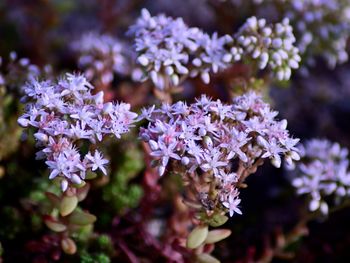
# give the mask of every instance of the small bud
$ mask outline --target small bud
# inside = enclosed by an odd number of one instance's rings
[[[327,203],[323,202],[322,202],[320,206],[320,211],[323,213],[321,214],[327,215],[329,210]]]
[[[17,53],[15,51],[11,51],[10,54],[10,60],[14,61],[15,60],[17,59]]]
[[[183,165],[187,166],[189,164],[190,160],[189,158],[185,156],[186,157],[182,157],[181,162]]]
[[[161,165],[158,167],[158,173],[161,177],[163,175],[165,171],[165,167]]]
[[[149,61],[146,57],[142,55],[143,56],[138,57],[137,61],[143,66],[147,66],[149,63]]]
[[[158,83],[158,76],[157,72],[153,70],[153,71],[150,72],[150,76],[153,83],[156,84]]]
[[[17,121],[20,126],[26,128],[24,127],[28,127],[29,121],[30,120],[20,117]]]
[[[276,38],[272,40],[272,46],[275,48],[280,48],[281,47],[283,43],[282,39],[278,38]]]
[[[67,189],[68,187],[68,181],[64,179],[64,180],[61,181],[61,189],[64,193]]]
[[[276,168],[280,168],[281,166],[281,157],[279,155],[275,155],[271,160],[271,162]]]
[[[75,174],[73,174],[70,180],[75,184],[81,184],[82,182],[81,178],[77,175]]]
[[[297,61],[293,59],[290,59],[288,63],[288,64],[291,68],[296,69],[300,66],[299,65]]]
[[[199,136],[203,136],[202,137],[206,135],[207,133],[206,129],[202,128],[200,128],[198,132]]]
[[[223,57],[223,61],[227,63],[231,62],[232,58],[233,58],[232,54],[227,53],[227,55],[226,53]]]
[[[280,81],[284,80],[284,71],[282,70],[278,70],[276,74],[277,79]]]
[[[46,134],[39,132],[38,132],[34,134],[34,136],[38,141],[46,143],[47,141],[48,143],[48,136]]]
[[[196,67],[200,67],[202,65],[202,61],[200,59],[196,58],[192,61],[192,64],[196,66]]]
[[[103,107],[103,111],[105,114],[109,114],[110,113],[114,110],[113,103],[111,102],[107,102],[109,103],[105,103]]]
[[[206,84],[209,84],[210,80],[210,77],[208,72],[203,72],[202,74],[201,72],[201,77],[202,81]]]
[[[159,146],[158,148],[158,143],[157,142],[153,140],[149,140],[149,142],[148,142],[151,149],[151,150],[155,151],[158,150]]]
[[[309,204],[309,210],[312,211],[316,211],[320,206],[320,201],[315,199],[313,199]]]
[[[260,55],[259,67],[260,69],[264,69],[267,65],[269,58],[269,57],[268,53],[264,52]]]
[[[180,81],[179,82],[179,78],[178,75],[174,74],[172,76],[171,74],[171,79],[172,83],[174,86],[178,86]]]
[[[104,101],[103,96],[104,98],[104,93],[105,92],[102,91],[98,92],[95,96],[94,94],[94,99],[97,105],[98,104],[102,104]]]
[[[252,55],[252,58],[255,59],[257,58],[261,55],[261,51],[259,49],[255,49]]]
[[[173,67],[169,66],[168,65],[165,69],[165,73],[170,76],[171,75],[175,72],[174,71]]]

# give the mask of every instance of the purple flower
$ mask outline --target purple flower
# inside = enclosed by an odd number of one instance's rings
[[[164,104],[158,109],[152,107],[149,113],[145,115],[149,123],[147,127],[140,130],[140,138],[148,144],[151,150],[150,155],[158,162],[155,162],[160,176],[164,173],[171,159],[177,170],[183,170],[184,175],[192,178],[197,176],[206,180],[206,184],[213,184],[212,189],[218,190],[216,195],[209,195],[205,190],[201,195],[201,202],[203,206],[212,209],[209,204],[217,204],[219,210],[227,207],[231,215],[235,213],[241,213],[237,206],[240,201],[237,197],[239,193],[237,184],[244,172],[252,173],[249,169],[259,161],[269,157],[276,166],[281,166],[281,156],[285,157],[290,162],[298,157],[298,150],[295,146],[298,140],[290,138],[285,121],[278,122],[274,118],[277,113],[271,110],[268,104],[263,101],[256,93],[251,92],[235,98],[232,105],[227,105],[218,100],[213,101],[203,96],[194,103],[189,105],[179,102],[172,105]],[[260,132],[247,126],[253,121],[257,123]],[[231,170],[238,164],[240,170],[235,172]]]
[[[91,155],[91,153],[89,153],[84,157],[91,162],[89,164],[88,166],[91,166],[91,170],[94,171],[98,170],[97,169],[101,170],[104,175],[108,174],[104,166],[110,162],[106,159],[104,159],[102,155],[99,151],[95,150],[94,155]]]
[[[177,143],[176,141],[171,143],[168,145],[161,141],[159,141],[158,144],[158,150],[153,151],[151,154],[151,156],[162,159],[161,160],[161,163],[163,167],[167,166],[169,159],[172,158],[178,160],[180,160],[181,159],[179,155],[173,152],[175,152],[176,151]]]
[[[123,103],[103,103],[103,91],[92,95],[93,86],[81,75],[67,74],[56,83],[48,81],[39,82],[35,80],[29,82],[24,89],[25,93],[25,97],[28,102],[25,113],[20,117],[18,121],[20,125],[28,127],[33,126],[36,130],[35,137],[37,141],[37,146],[43,149],[37,153],[39,158],[47,159],[46,163],[50,170],[50,179],[60,177],[62,189],[67,189],[70,183],[76,184],[80,184],[84,178],[88,169],[94,170],[99,169],[106,175],[106,170],[104,166],[107,162],[97,150],[93,157],[90,153],[83,158],[84,162],[81,161],[81,157],[74,145],[77,140],[87,140],[94,145],[96,141],[100,141],[107,135],[113,134],[117,138],[128,131],[138,115],[130,111],[130,105]]]
[[[301,161],[296,166],[294,173],[294,177],[292,180],[292,184],[296,189],[297,194],[304,195],[308,195],[310,198],[309,207],[310,211],[315,211],[319,209],[323,214],[327,214],[330,207],[335,206],[342,203],[350,193],[350,176],[348,156],[348,149],[340,147],[339,143],[333,143],[327,140],[314,139],[307,142],[304,146],[300,146]]]

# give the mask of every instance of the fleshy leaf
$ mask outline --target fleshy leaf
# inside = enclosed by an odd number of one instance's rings
[[[200,244],[201,246],[207,237],[208,233],[208,226],[206,225],[200,225],[196,227],[195,227],[189,235],[188,237],[186,246],[191,249],[199,248]]]

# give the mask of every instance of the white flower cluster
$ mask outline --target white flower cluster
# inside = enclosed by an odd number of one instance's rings
[[[197,38],[203,33],[197,28],[189,28],[181,18],[173,19],[162,14],[154,17],[145,9],[143,9],[140,17],[133,26],[130,27],[129,34],[135,35],[135,48],[139,55],[137,60],[140,65],[144,66],[151,79],[158,88],[164,89],[170,79],[174,85],[178,85],[180,77],[189,74],[188,64],[190,59],[190,54],[192,54],[198,49]]]
[[[348,60],[348,55],[346,49],[348,40],[350,36],[350,2],[347,0],[295,0],[291,1],[283,0],[252,0],[248,1],[236,0],[231,0],[235,8],[244,8],[246,4],[249,6],[248,10],[254,9],[260,15],[268,19],[270,18],[275,19],[276,17],[289,18],[297,39],[296,45],[308,64],[311,66],[315,64],[315,56],[322,56],[331,68]]]
[[[194,104],[188,105],[181,101],[171,105],[165,104],[159,109],[151,108],[143,112],[142,116],[149,121],[148,127],[141,129],[140,136],[151,148],[151,154],[157,163],[159,174],[163,175],[170,161],[177,167],[183,167],[187,175],[195,174],[199,175],[204,173],[210,176],[211,180],[218,192],[215,196],[204,193],[208,203],[213,203],[221,209],[228,209],[232,217],[233,212],[241,213],[237,207],[239,200],[237,183],[255,170],[262,160],[268,158],[278,168],[281,164],[281,155],[290,164],[295,160],[299,159],[298,151],[295,147],[299,140],[291,138],[286,128],[287,124],[286,120],[276,121],[275,118],[278,113],[271,110],[269,105],[262,100],[256,93],[250,92],[235,99],[232,105],[223,104],[219,100],[213,101],[204,96],[197,100]],[[233,171],[237,165],[241,168]]]
[[[130,105],[125,103],[115,104],[111,102],[104,103],[103,98],[103,91],[93,95],[91,93],[93,86],[81,75],[66,74],[63,78],[59,80],[55,83],[50,81],[41,81],[33,80],[24,87],[25,95],[22,101],[27,101],[26,110],[24,114],[18,119],[18,123],[23,127],[34,127],[36,131],[33,135],[37,141],[37,147],[42,148],[37,154],[37,159],[47,159],[46,163],[51,171],[49,178],[59,177],[61,181],[62,190],[65,191],[69,184],[81,184],[85,178],[88,171],[95,171],[98,169],[106,174],[105,164],[109,162],[105,158],[104,160],[100,151],[88,152],[82,159],[81,154],[76,146],[77,140],[88,140],[93,144],[102,140],[105,135],[111,134],[118,138],[124,133],[128,132],[137,114],[130,111]]]
[[[259,59],[260,70],[269,65],[279,80],[286,80],[290,78],[292,68],[297,68],[300,60],[297,48],[293,46],[295,39],[287,18],[282,22],[271,26],[266,25],[266,21],[262,19],[258,20],[254,17],[250,18],[235,36],[224,35],[220,37],[215,33],[210,36],[199,29],[187,26],[181,18],[173,19],[162,14],[152,17],[148,11],[143,9],[140,17],[134,25],[130,27],[129,33],[135,36],[135,48],[138,55],[138,63],[144,67],[147,75],[159,89],[165,89],[170,85],[176,86],[187,76],[193,77],[200,75],[205,84],[210,82],[209,72],[215,73],[228,67],[233,63],[249,59]]]
[[[341,0],[295,0],[289,2],[289,5],[284,4],[286,7],[285,15],[290,18],[291,22],[294,26],[298,39],[297,45],[301,53],[305,53],[311,57],[316,55],[324,57],[330,67],[346,62],[348,59],[348,55],[346,51],[347,42],[350,36],[350,2]]]
[[[82,35],[81,38],[72,43],[72,49],[79,55],[78,62],[80,68],[84,70],[84,73],[89,80],[92,80],[98,78],[103,85],[109,85],[113,80],[115,74],[126,74],[130,71],[125,51],[124,44],[119,40],[107,34],[101,34],[94,32],[90,32]]]
[[[296,189],[298,194],[306,194],[309,198],[309,210],[312,211],[320,210],[324,214],[328,214],[329,208],[341,204],[350,194],[350,176],[348,154],[348,149],[342,147],[337,143],[333,143],[327,140],[314,139],[307,142],[304,148],[301,145],[301,160],[297,165],[295,178],[291,182]]]
[[[250,58],[254,60],[258,60],[259,69],[264,69],[268,65],[273,71],[278,80],[287,80],[290,78],[292,69],[297,69],[301,60],[298,48],[294,47],[296,39],[293,34],[293,29],[289,23],[289,19],[285,18],[281,23],[277,23],[271,26],[268,26],[265,19],[258,19],[255,17],[250,17],[240,29],[235,38],[239,48],[235,47],[231,48],[234,57],[239,49],[245,59]]]

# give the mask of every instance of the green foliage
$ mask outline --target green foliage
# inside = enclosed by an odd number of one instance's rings
[[[1,223],[2,227],[0,227],[0,239],[9,240],[15,239],[18,234],[24,231],[25,227],[24,221],[18,210],[14,207],[10,206],[6,206],[1,209],[0,215]]]
[[[141,151],[135,147],[128,149],[128,151],[123,153],[118,159],[119,163],[116,171],[111,177],[110,181],[108,185],[104,187],[103,192],[103,200],[109,203],[113,209],[115,211],[119,214],[123,214],[128,208],[135,208],[139,203],[139,201],[143,194],[142,189],[139,185],[133,184],[129,182],[142,170],[144,166],[143,161],[143,157]]]
[[[19,139],[21,130],[18,126],[17,121],[17,116],[16,103],[14,98],[11,94],[7,94],[4,86],[0,86],[0,161],[12,153],[16,150],[19,144]]]
[[[80,262],[83,263],[110,263],[111,261],[107,254],[102,253],[94,254],[89,254],[88,252],[84,251],[82,251],[80,257]]]
[[[85,263],[107,263],[111,262],[110,257],[113,253],[113,245],[111,240],[109,236],[107,235],[102,234],[91,240],[89,241],[91,241],[87,248],[86,244],[81,252],[79,252],[80,258],[80,262]]]

